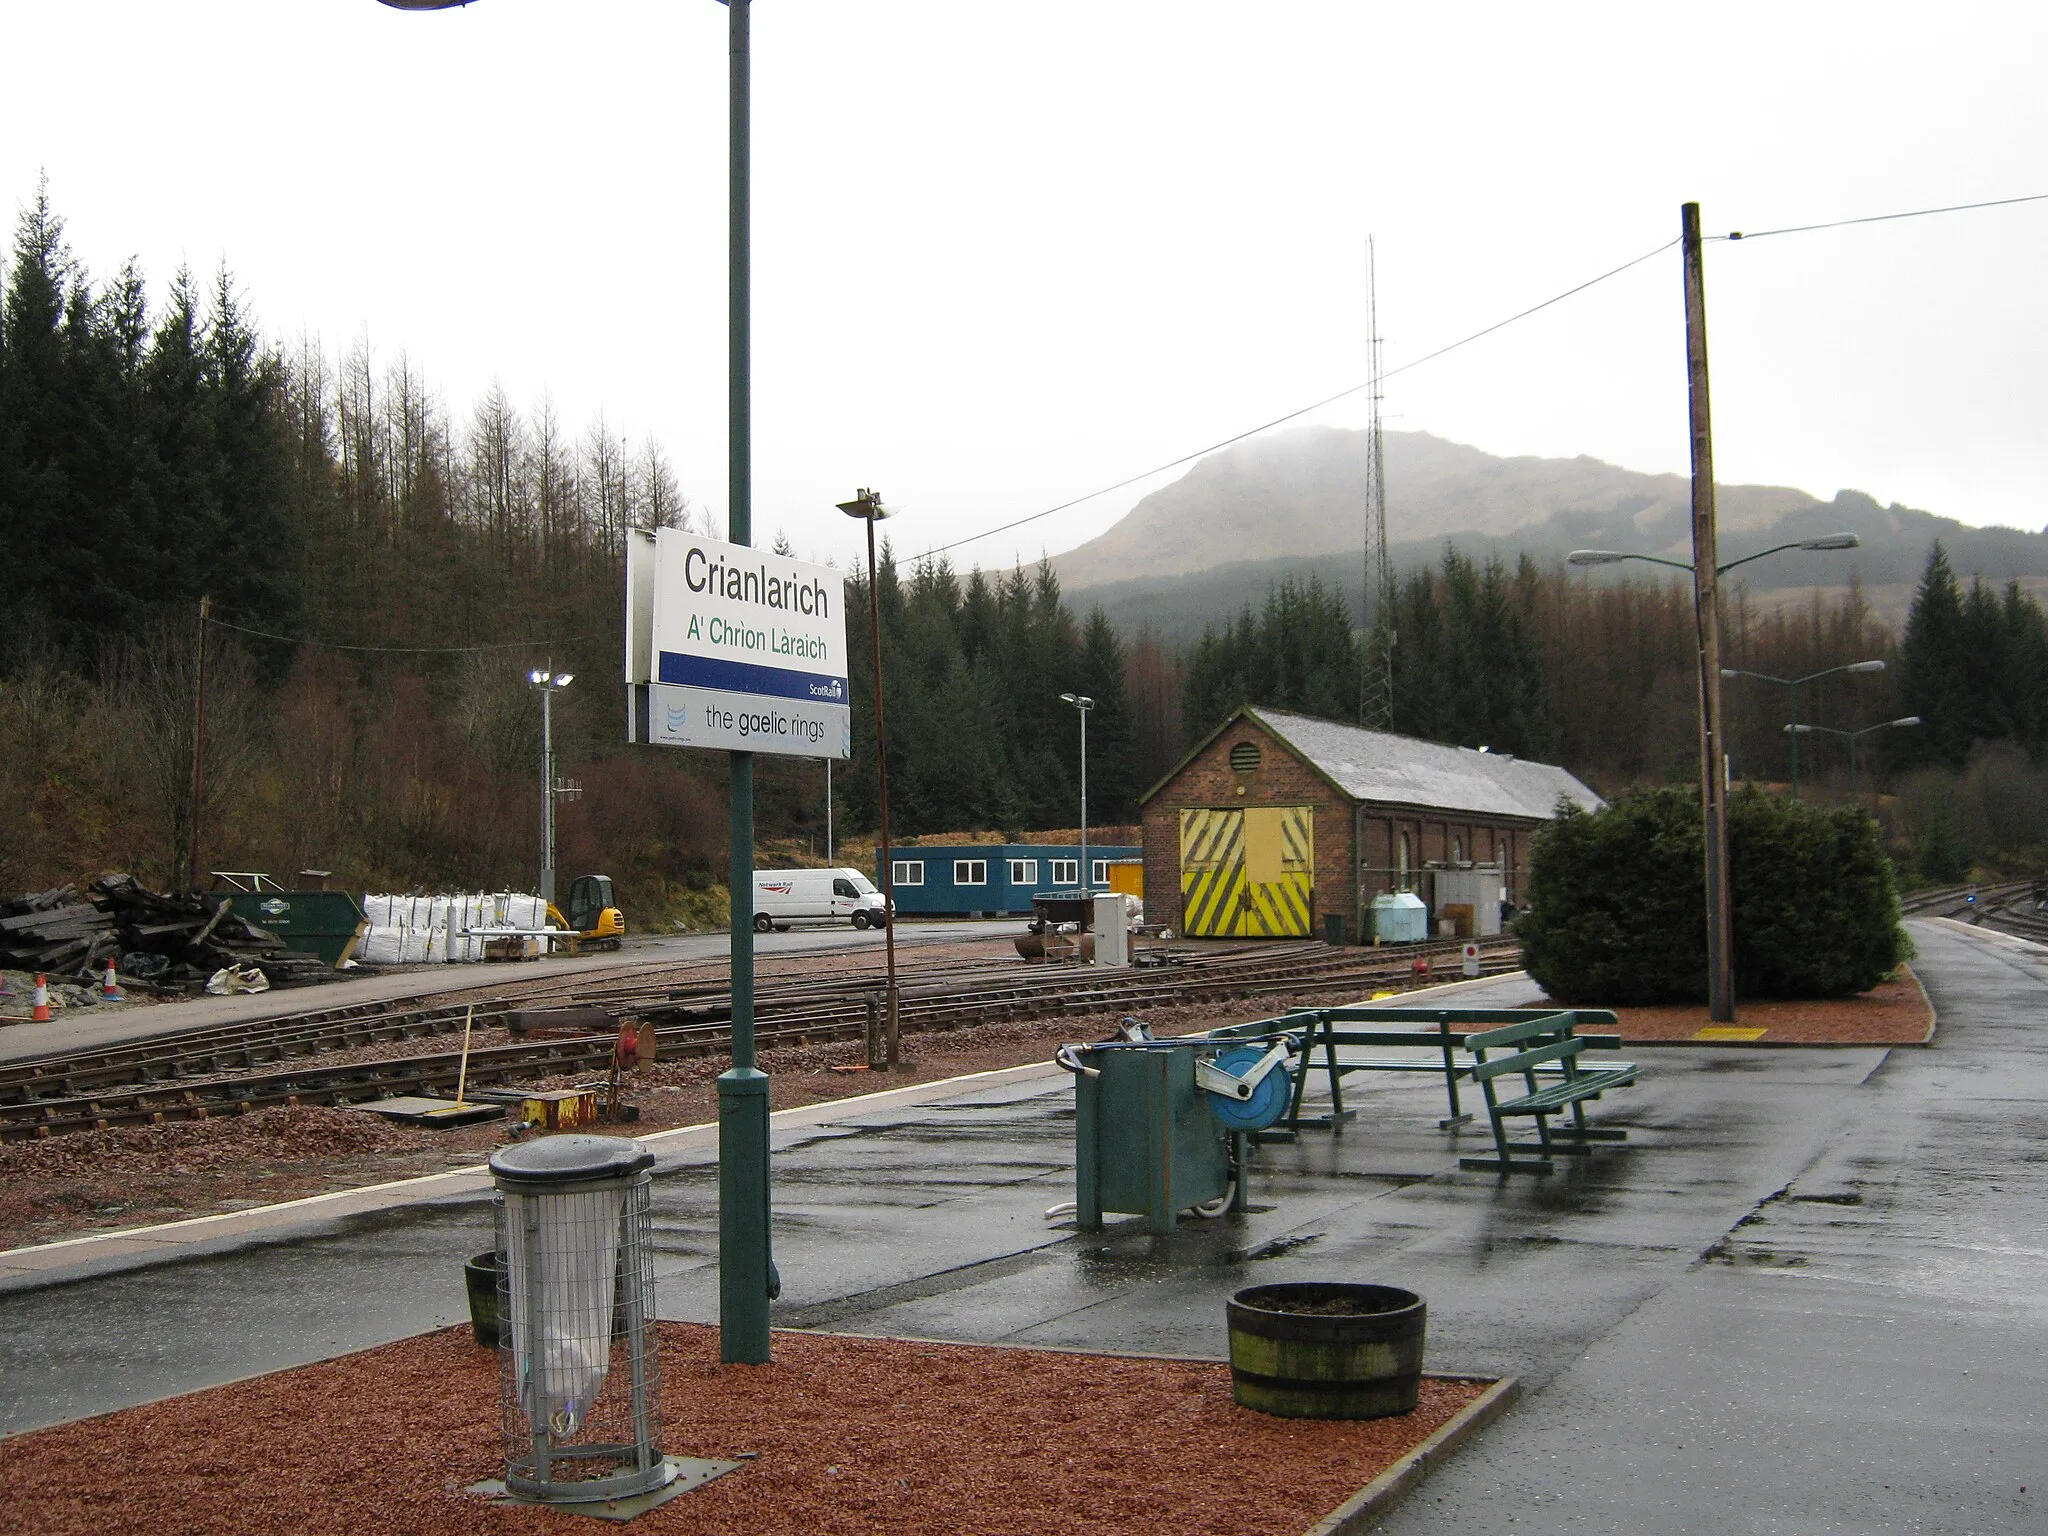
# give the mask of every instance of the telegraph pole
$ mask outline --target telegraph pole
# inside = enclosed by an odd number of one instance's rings
[[[1726,795],[1725,746],[1721,708],[1716,515],[1712,455],[1702,249],[1698,203],[1682,205],[1682,243],[1692,458],[1692,521],[1702,772],[1703,831],[1710,1017],[1719,1024],[1735,1021]]]

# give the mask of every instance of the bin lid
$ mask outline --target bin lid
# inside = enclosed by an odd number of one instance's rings
[[[490,1155],[489,1166],[500,1183],[532,1187],[626,1177],[653,1166],[655,1154],[633,1139],[576,1134],[547,1137],[502,1148]]]
[[[1391,892],[1384,892],[1374,898],[1372,907],[1375,911],[1421,909],[1425,905],[1418,896],[1406,891],[1397,893]]]

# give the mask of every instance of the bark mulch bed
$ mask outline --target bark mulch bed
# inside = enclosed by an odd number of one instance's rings
[[[1935,1014],[1922,986],[1909,967],[1901,966],[1897,977],[1854,997],[1820,1000],[1737,1000],[1737,1023],[1733,1026],[1716,1025],[1705,1004],[1615,1008],[1625,1044],[1675,1043],[1731,1045],[1827,1045],[1831,1046],[1924,1045],[1933,1037]],[[1524,1005],[1531,1007],[1562,1006],[1540,996]]]
[[[1131,1535],[1244,1536],[1304,1531],[1437,1430],[1486,1389],[1482,1382],[1424,1378],[1418,1409],[1401,1418],[1357,1422],[1276,1420],[1232,1403],[1228,1366],[780,1332],[771,1366],[720,1366],[715,1329],[663,1323],[665,1450],[673,1454],[756,1460],[639,1518],[631,1530],[699,1536],[825,1536],[884,1531],[908,1536]],[[465,1329],[442,1332],[5,1441],[8,1489],[0,1530],[97,1536],[112,1529],[147,1530],[158,1536],[400,1531],[415,1535],[603,1530],[536,1507],[492,1507],[462,1489],[501,1472],[495,1353],[473,1347]]]

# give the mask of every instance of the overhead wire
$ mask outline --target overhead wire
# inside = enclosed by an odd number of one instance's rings
[[[1372,387],[1373,380],[1367,380],[1209,445],[1064,502],[982,532],[927,549],[914,558],[919,561],[1025,526],[1206,456]],[[1386,372],[1381,377],[1385,379],[1418,368],[1600,284],[1678,245],[1676,238],[1514,314]]]
[[[553,639],[482,643],[462,646],[384,646],[358,645],[282,635],[232,623],[209,616],[203,621],[208,625],[278,642],[347,652],[381,654],[460,654],[509,649],[542,649],[594,638],[588,634],[557,637]]]
[[[1294,420],[1371,387],[1371,381],[1366,381],[1119,481],[976,534],[929,548],[915,558],[920,561],[1027,525],[1133,485]],[[1710,241],[1723,243],[2047,201],[2048,193],[1904,211],[1756,231],[1737,231],[1706,237]],[[1388,371],[1382,377],[1390,378],[1433,361],[1600,284],[1678,245],[1675,239],[1469,335]]]
[[[1858,217],[1813,224],[1755,231],[1732,231],[1727,234],[1706,237],[1708,241],[1723,242],[1745,241],[1780,235],[1820,231],[1846,227],[2037,202],[2048,201],[2048,193]]]

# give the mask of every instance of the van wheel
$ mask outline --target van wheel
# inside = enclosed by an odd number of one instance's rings
[[[870,925],[868,916],[865,911],[856,911],[851,916],[851,926],[857,930],[866,930]]]
[[[758,933],[769,933],[773,926],[771,918],[766,914],[756,914],[753,920],[753,928]]]

